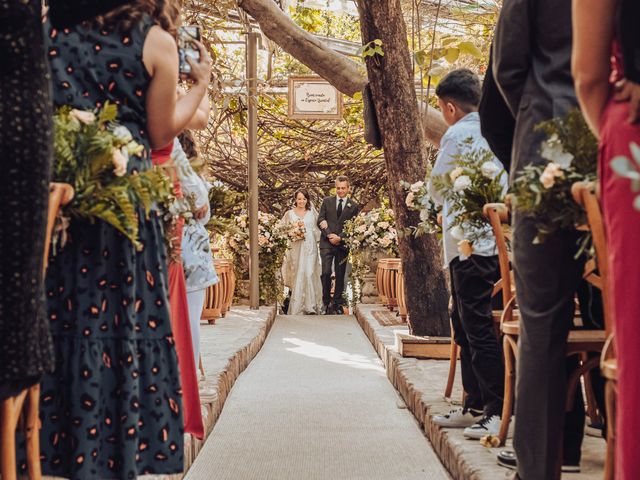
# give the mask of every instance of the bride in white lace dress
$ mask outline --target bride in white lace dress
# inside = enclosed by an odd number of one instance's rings
[[[303,239],[292,240],[290,248],[286,254],[282,269],[284,283],[291,291],[291,297],[287,313],[293,315],[321,313],[322,303],[322,288],[320,279],[321,267],[318,248],[318,244],[320,237],[320,231],[316,225],[318,213],[312,206],[308,192],[304,190],[298,190],[295,194],[295,206],[284,214],[283,221],[290,227],[291,231],[296,230]]]

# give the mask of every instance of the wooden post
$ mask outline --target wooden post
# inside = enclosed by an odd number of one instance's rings
[[[258,213],[259,209],[258,200],[258,162],[257,117],[257,49],[259,34],[254,32],[248,32],[246,39],[247,44],[246,53],[246,72],[248,99],[248,147],[249,223],[250,256],[249,267],[250,288],[249,296],[251,309],[259,309],[259,248],[258,233]]]

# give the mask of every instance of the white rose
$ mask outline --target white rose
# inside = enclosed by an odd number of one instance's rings
[[[451,171],[449,175],[451,180],[454,181],[461,175],[463,174],[463,170],[462,167],[456,167],[455,169]]]
[[[124,154],[120,149],[113,149],[112,154],[112,161],[114,168],[114,174],[119,177],[124,176],[127,172],[128,156]]]
[[[133,140],[133,137],[131,133],[127,127],[120,125],[113,129],[113,135],[124,144],[125,144]]]
[[[423,222],[428,220],[429,216],[429,210],[425,209],[421,209],[419,215],[420,220],[423,221]]]
[[[383,230],[388,228],[391,225],[388,222],[384,221],[383,222],[379,222],[377,225],[378,228],[383,229]]]
[[[500,170],[498,166],[492,161],[486,161],[481,165],[480,169],[483,176],[489,179],[493,179],[498,174]]]
[[[84,124],[87,125],[94,123],[96,118],[94,113],[87,111],[80,110],[76,109],[72,109],[70,112],[70,116],[75,119]]]
[[[456,225],[449,230],[449,232],[452,238],[459,241],[463,240],[465,236],[464,231],[459,225]]]
[[[569,153],[564,151],[562,144],[559,139],[557,134],[554,134],[542,144],[541,156],[549,161],[558,165],[562,168],[568,168],[571,164],[574,157]]]
[[[410,191],[414,193],[416,193],[424,186],[424,182],[423,181],[419,181],[414,183],[410,186]]]
[[[453,186],[453,190],[456,192],[461,192],[468,188],[471,184],[471,180],[469,176],[465,175],[461,175],[455,179]]]

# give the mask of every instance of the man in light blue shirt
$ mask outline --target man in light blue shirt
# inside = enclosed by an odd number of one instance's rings
[[[453,212],[450,203],[430,180],[428,188],[435,203],[442,205],[445,268],[450,268],[451,288],[453,307],[451,317],[455,340],[461,351],[461,370],[464,389],[467,394],[463,407],[455,409],[445,415],[434,415],[434,422],[445,427],[465,428],[464,435],[468,438],[479,439],[488,434],[497,435],[499,430],[504,388],[504,368],[501,349],[494,329],[492,313],[492,295],[494,283],[499,277],[499,269],[495,239],[489,226],[481,231],[471,231],[471,226],[451,227],[457,213]],[[430,178],[448,174],[453,180],[457,173],[454,163],[459,156],[470,150],[491,150],[480,132],[480,120],[477,112],[481,91],[479,78],[467,69],[459,69],[451,72],[441,81],[436,90],[439,106],[449,127],[441,141],[441,147]],[[493,172],[502,172],[504,166],[493,156]],[[458,248],[471,236],[474,240],[471,249]],[[505,191],[507,186],[506,174],[501,176]]]

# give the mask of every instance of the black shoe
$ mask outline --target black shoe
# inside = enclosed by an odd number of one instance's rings
[[[509,469],[513,470],[517,470],[517,459],[514,451],[510,450],[501,450],[497,456],[497,463],[502,466]]]
[[[515,452],[511,450],[501,450],[497,456],[497,463],[502,466],[513,470],[517,470],[517,460]],[[580,473],[580,467],[579,463],[571,462],[563,462],[561,469],[563,473]]]
[[[344,315],[344,310],[343,305],[339,304],[335,304],[333,307],[333,311],[335,315]]]
[[[328,304],[330,305],[325,305],[323,313],[325,315],[333,315],[334,313],[332,305]]]

